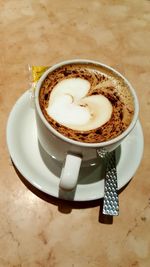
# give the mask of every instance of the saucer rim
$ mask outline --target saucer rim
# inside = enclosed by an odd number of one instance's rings
[[[30,179],[26,173],[20,168],[19,164],[15,158],[14,152],[12,148],[11,141],[9,137],[10,129],[14,114],[17,112],[17,108],[21,105],[21,101],[22,102],[29,101],[30,99],[29,95],[29,91],[26,91],[25,93],[21,95],[14,105],[9,115],[9,117],[7,122],[6,133],[6,137],[8,149],[9,153],[14,164],[19,171],[27,181],[39,190],[51,196],[61,199],[69,200],[74,201],[81,201],[79,202],[87,201],[91,201],[103,198],[104,194],[99,191],[99,195],[98,196],[93,193],[91,197],[91,195],[87,198],[81,197],[80,194],[82,193],[78,192],[78,189],[85,187],[86,189],[86,185],[81,184],[77,185],[77,190],[76,195],[75,193],[74,199],[68,199],[63,196],[64,197],[60,197],[57,193],[58,187],[56,184],[55,192],[51,192],[48,190],[46,190],[34,181],[34,179]],[[135,128],[138,127],[138,130],[141,136],[139,153],[138,162],[136,162],[136,166],[130,177],[127,178],[119,182],[118,189],[119,190],[122,188],[132,179],[136,172],[139,166],[142,159],[144,148],[144,138],[141,124],[139,120],[138,120],[136,125]],[[132,131],[131,133],[125,138],[130,138],[130,135],[132,135]],[[99,186],[100,181],[99,181],[95,183]],[[25,103],[28,104],[30,103]]]

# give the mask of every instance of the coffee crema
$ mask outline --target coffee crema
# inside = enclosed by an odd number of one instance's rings
[[[122,78],[112,71],[103,66],[101,66],[91,63],[84,64],[78,63],[73,63],[62,66],[48,74],[41,86],[39,96],[39,103],[43,114],[50,125],[58,132],[71,139],[82,142],[91,143],[104,142],[113,139],[125,131],[130,124],[132,120],[134,112],[134,104],[133,97],[128,86]]]

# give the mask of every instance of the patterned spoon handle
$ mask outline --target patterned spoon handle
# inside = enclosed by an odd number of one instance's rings
[[[104,191],[103,210],[103,214],[114,216],[115,215],[119,215],[119,205],[118,190],[117,179],[116,160],[115,151],[113,151],[109,153],[108,152],[105,156],[106,162],[106,173]]]

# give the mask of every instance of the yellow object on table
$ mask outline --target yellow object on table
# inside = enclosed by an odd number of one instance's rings
[[[38,81],[43,74],[48,68],[47,66],[33,66],[31,67],[32,75],[32,82],[35,83]]]
[[[34,93],[36,88],[36,85],[38,81],[40,78],[49,67],[47,66],[31,66],[31,67],[29,66],[30,75],[31,83],[31,90],[30,88],[31,97],[34,97]]]

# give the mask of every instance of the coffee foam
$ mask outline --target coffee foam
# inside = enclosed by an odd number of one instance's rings
[[[49,73],[41,86],[39,94],[39,103],[43,114],[52,127],[53,127],[60,133],[71,139],[82,142],[93,143],[106,141],[114,138],[122,133],[131,123],[134,113],[134,102],[133,97],[128,86],[120,76],[106,67],[90,63],[87,64],[77,63],[65,65]],[[50,115],[49,108],[50,107],[49,103],[54,104],[56,99],[60,101],[56,106],[60,106],[63,100],[68,105],[76,105],[84,111],[81,119],[81,114],[75,112],[75,116],[72,113],[71,118],[75,117],[74,122],[74,127],[78,126],[78,128],[71,128],[71,122],[68,117],[72,112],[70,106],[64,111],[59,119],[55,119],[54,115]],[[81,90],[80,95],[72,97],[69,91],[66,95],[59,93],[60,86],[65,88],[66,81],[71,79],[76,79],[76,82],[86,81],[84,90]],[[103,117],[107,114],[105,119],[106,123],[100,122],[96,129],[94,123],[95,115],[99,116],[100,108],[98,107],[97,100],[95,100],[95,96],[99,96],[100,101],[101,96],[105,97],[109,103],[107,112],[103,113]],[[63,119],[67,117],[68,126],[66,123],[62,124]],[[66,108],[66,104],[60,109]],[[56,107],[52,110],[56,112]],[[88,113],[92,114],[91,118]],[[75,90],[79,87],[79,83]],[[102,109],[105,111],[106,107]],[[82,89],[84,87],[82,83]],[[88,124],[89,128],[86,128]]]
[[[54,87],[52,92],[50,96],[48,106],[46,110],[49,116],[50,116],[59,123],[65,126],[74,130],[87,131],[95,129],[101,126],[107,122],[110,118],[112,113],[112,106],[109,100],[105,96],[101,95],[95,95],[86,97],[88,93],[90,88],[90,84],[87,80],[79,78],[70,78],[60,82]]]
[[[71,78],[69,79],[63,80],[58,83],[53,89],[50,96],[50,102],[56,101],[55,100],[55,98],[59,97],[57,96],[65,95],[67,94],[72,96],[74,99],[78,100],[85,96],[88,92],[90,88],[90,84],[88,80],[83,79],[79,78]]]

